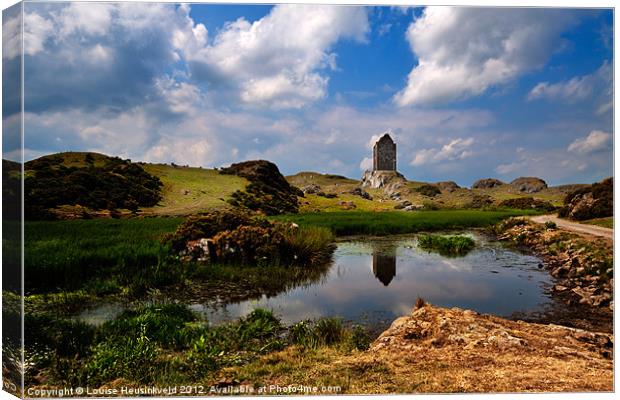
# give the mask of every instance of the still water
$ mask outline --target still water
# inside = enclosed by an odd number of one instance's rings
[[[469,232],[476,242],[476,248],[463,257],[447,257],[420,249],[415,236],[394,236],[379,238],[355,238],[339,242],[329,271],[316,282],[297,287],[274,296],[220,306],[196,303],[190,305],[192,309],[204,315],[210,323],[216,324],[242,317],[258,307],[272,309],[286,324],[327,316],[337,316],[349,321],[379,328],[385,327],[395,318],[410,313],[418,296],[435,305],[447,307],[458,307],[508,317],[512,314],[539,311],[552,303],[547,291],[552,284],[552,278],[545,270],[539,268],[540,259],[506,247],[477,232]],[[126,307],[119,304],[104,304],[84,311],[78,318],[97,325],[115,317]]]
[[[383,325],[390,322],[395,318],[410,313],[418,296],[435,305],[450,307],[454,306],[507,317],[514,313],[540,310],[552,302],[546,291],[552,284],[550,275],[538,267],[541,259],[505,247],[498,242],[491,241],[481,234],[469,232],[476,242],[476,248],[464,257],[447,257],[418,248],[415,236],[396,236],[383,238],[355,239],[340,242],[335,252],[331,268],[323,279],[305,287],[298,287],[273,297],[247,301],[216,308],[201,304],[192,305],[193,309],[204,314],[213,324],[244,316],[256,307],[271,309],[286,323],[326,316],[339,316],[346,320],[364,324]]]

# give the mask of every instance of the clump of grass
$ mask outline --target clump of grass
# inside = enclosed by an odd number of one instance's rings
[[[334,240],[334,236],[329,229],[321,227],[303,227],[301,228],[286,224],[283,230],[284,242],[283,256],[291,265],[305,266],[316,265],[324,263],[329,260],[335,249]]]
[[[347,329],[344,325],[342,319],[330,317],[328,318],[322,318],[314,322],[306,321],[301,321],[289,328],[289,339],[291,343],[295,344],[308,349],[316,349],[323,346],[341,346],[348,350],[356,349],[361,350],[365,350],[369,348],[371,342],[371,338],[367,331],[362,327],[357,325]]]
[[[448,236],[427,234],[418,236],[418,245],[423,249],[436,251],[442,255],[457,256],[461,256],[465,255],[475,247],[475,242],[472,238],[465,236]]]
[[[551,221],[546,221],[544,225],[547,230],[552,230],[557,229],[557,224],[555,222]]]

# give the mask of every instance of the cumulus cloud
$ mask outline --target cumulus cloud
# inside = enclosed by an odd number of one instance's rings
[[[472,145],[474,144],[474,139],[470,137],[465,139],[459,138],[452,140],[438,149],[434,149],[432,148],[419,150],[411,161],[409,165],[416,166],[443,161],[452,161],[467,158],[473,155]]]
[[[278,5],[266,16],[252,23],[242,18],[226,25],[214,39],[212,44],[197,51],[185,51],[184,55],[196,76],[212,83],[225,80],[234,85],[242,101],[249,104],[266,105],[278,108],[298,108],[324,97],[326,93],[328,78],[320,73],[322,69],[336,67],[336,55],[330,50],[339,39],[363,41],[369,28],[366,12],[363,8],[351,7],[304,5]]]
[[[598,130],[592,130],[586,137],[575,139],[568,147],[568,151],[571,152],[581,154],[589,154],[600,151],[610,149],[612,142],[612,134]]]
[[[527,97],[528,100],[534,100],[543,99],[573,103],[581,101],[594,99],[596,106],[596,113],[601,114],[605,113],[613,108],[613,72],[611,66],[607,60],[594,73],[586,75],[575,77],[569,80],[555,83],[545,82],[541,82],[532,88]]]
[[[407,32],[407,39],[419,62],[409,74],[406,87],[395,96],[394,100],[399,106],[433,104],[467,98],[481,94],[493,86],[506,83],[524,73],[543,66],[560,44],[560,35],[574,20],[568,11],[547,9],[508,8],[441,7],[427,7],[422,15],[411,24]]]

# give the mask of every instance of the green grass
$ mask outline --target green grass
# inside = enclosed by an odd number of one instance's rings
[[[187,215],[216,208],[228,207],[226,201],[236,190],[243,190],[248,183],[246,179],[232,175],[224,175],[213,169],[207,169],[191,167],[172,166],[165,164],[145,164],[141,166],[149,173],[160,178],[163,184],[162,193],[163,198],[158,206],[142,209],[143,214],[172,215]]]
[[[125,281],[133,281],[147,274],[164,274],[166,271],[156,271],[157,266],[164,268],[163,262],[169,253],[160,243],[161,235],[173,231],[183,220],[179,218],[146,218],[142,219],[110,219],[55,221],[27,221],[25,225],[25,278],[27,291],[52,290],[57,288],[70,289],[78,289],[97,278],[108,278]],[[113,286],[115,282],[108,282],[107,286]]]
[[[468,210],[442,210],[438,211],[404,212],[397,211],[385,212],[363,212],[357,211],[339,212],[310,213],[273,217],[277,220],[287,220],[297,223],[301,226],[314,226],[328,228],[337,236],[358,235],[383,235],[411,233],[425,231],[453,229],[461,229],[475,227],[484,227],[492,225],[506,218],[513,216],[535,214],[531,211],[517,210],[489,211]]]
[[[582,223],[594,225],[595,225],[607,228],[613,229],[614,221],[613,217],[606,217],[604,218],[598,218],[589,220],[581,221],[578,222]]]
[[[418,245],[422,248],[428,250],[435,251],[443,255],[452,256],[462,256],[466,254],[475,247],[475,242],[472,238],[465,236],[446,236],[442,235],[426,234],[418,237]]]

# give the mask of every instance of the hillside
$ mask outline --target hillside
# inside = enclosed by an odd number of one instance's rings
[[[314,194],[306,194],[304,199],[300,200],[300,211],[337,211],[354,208],[358,210],[373,211],[393,210],[399,203],[407,202],[420,207],[424,206],[442,208],[480,208],[486,206],[499,206],[502,201],[514,198],[525,198],[529,197],[549,202],[555,206],[563,206],[563,199],[569,191],[585,185],[567,185],[560,187],[549,187],[534,193],[520,192],[517,187],[507,184],[502,185],[491,188],[479,188],[475,189],[461,188],[451,182],[433,183],[428,183],[416,181],[407,181],[403,187],[395,191],[380,189],[364,189],[372,197],[372,201],[363,198],[357,194],[353,194],[353,190],[359,186],[359,181],[341,176],[308,172],[301,172],[295,175],[287,176],[287,180],[293,185],[303,189],[311,185],[317,185],[326,196]],[[426,195],[424,189],[429,185],[439,187],[440,193],[433,196]]]
[[[246,179],[233,175],[225,175],[214,169],[209,169],[162,164],[148,164],[141,164],[145,171],[159,178],[163,182],[162,199],[157,206],[142,209],[142,214],[171,215],[185,215],[228,206],[227,201],[235,191],[244,189],[248,183]]]
[[[536,183],[537,178],[524,178],[517,180],[521,185],[504,184],[500,182],[492,187],[462,188],[450,181],[432,183],[409,181],[386,189],[360,188],[360,181],[339,175],[302,172],[286,177],[286,181],[276,182],[267,175],[262,178],[258,175],[253,181],[241,173],[228,173],[215,169],[164,164],[137,163],[96,153],[68,152],[45,156],[27,163],[25,174],[30,183],[38,182],[31,195],[37,208],[52,208],[60,218],[78,218],[82,215],[99,216],[110,216],[110,208],[119,215],[130,214],[132,209],[143,215],[186,215],[229,206],[233,203],[246,203],[250,208],[259,198],[280,199],[282,204],[289,203],[288,197],[294,198],[298,187],[306,194],[298,199],[299,212],[358,210],[363,211],[388,211],[396,209],[445,209],[503,207],[502,201],[517,198],[531,198],[561,207],[567,193],[589,185],[566,185],[555,187],[546,187],[531,193],[521,187]],[[98,171],[95,179],[87,174]],[[133,177],[128,180],[123,174]],[[288,208],[279,207],[285,212]],[[280,196],[280,192],[289,194]]]
[[[109,213],[125,210],[136,212],[142,207],[154,206],[160,201],[162,182],[156,177],[146,172],[138,164],[116,157],[110,157],[95,153],[59,153],[46,156],[27,162],[24,167],[24,195],[26,199],[24,211],[28,219],[81,218],[92,216],[92,212],[98,213],[105,210]]]

